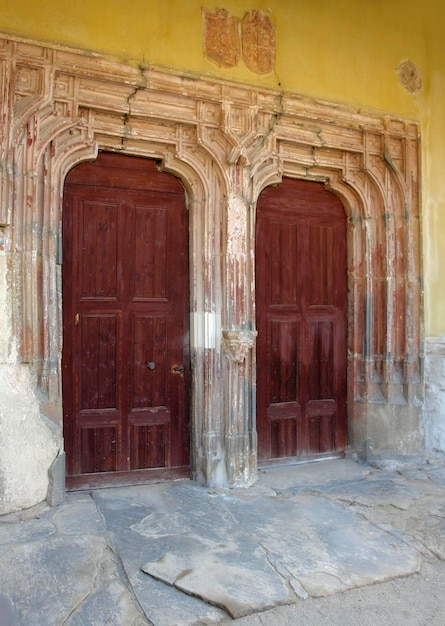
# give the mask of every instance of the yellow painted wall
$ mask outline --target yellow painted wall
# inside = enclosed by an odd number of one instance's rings
[[[192,0],[0,0],[0,32],[98,52],[126,62],[164,67],[300,93],[420,119],[422,131],[422,196],[424,248],[425,299],[425,331],[430,336],[445,335],[445,246],[442,242],[445,232],[445,36],[443,26],[445,22],[445,3],[441,0],[225,0],[216,2]],[[261,78],[249,71],[241,61],[235,69],[220,69],[203,56],[201,6],[213,11],[218,7],[227,9],[232,15],[242,18],[248,10],[259,9],[268,14],[276,27],[277,53],[275,73]],[[412,96],[400,86],[396,70],[402,60],[412,60],[423,73],[424,85],[420,94]]]

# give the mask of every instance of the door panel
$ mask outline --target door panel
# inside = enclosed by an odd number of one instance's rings
[[[68,484],[72,488],[108,484],[121,484],[188,474],[189,455],[188,236],[187,215],[182,187],[174,177],[158,172],[153,161],[119,155],[101,154],[95,163],[78,166],[68,176],[65,186],[63,228],[64,256],[63,270],[64,316],[63,385]]]
[[[119,226],[118,221],[118,205],[105,202],[91,202],[86,199],[79,198],[80,224],[80,248],[82,252],[79,258],[81,294],[81,298],[118,298],[117,260],[118,246],[117,235]]]
[[[134,282],[133,299],[149,298],[166,299],[167,278],[166,273],[167,268],[166,259],[167,213],[165,209],[137,206],[135,210],[135,241],[133,261],[134,267]]]
[[[157,407],[166,405],[166,390],[165,384],[167,374],[166,369],[167,340],[166,333],[167,321],[166,316],[150,316],[136,314],[133,319],[134,337],[132,384],[132,400],[130,408],[132,412],[143,411],[148,407],[152,410]],[[151,356],[153,360],[147,362],[147,355]],[[150,368],[152,363],[156,366],[152,371]],[[149,375],[146,374],[149,369]]]
[[[337,198],[325,190],[322,184],[285,179],[280,186],[266,189],[257,202],[256,238],[257,356],[257,419],[259,460],[269,462],[283,458],[296,459],[343,453],[346,445],[346,222],[343,207]]]
[[[80,365],[80,411],[94,410],[117,409],[117,399],[116,395],[117,387],[117,344],[118,322],[117,315],[85,314],[79,320],[80,327],[78,331],[80,353],[82,357]]]

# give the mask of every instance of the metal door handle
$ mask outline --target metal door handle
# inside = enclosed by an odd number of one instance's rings
[[[151,370],[154,370],[156,366],[155,367],[155,363],[151,361],[147,361],[146,364],[147,368]]]

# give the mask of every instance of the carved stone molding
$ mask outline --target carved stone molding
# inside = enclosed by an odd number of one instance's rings
[[[372,424],[380,419],[380,407],[396,406],[401,418],[406,411],[412,424],[416,423],[422,385],[420,342],[422,296],[420,262],[419,183],[419,128],[416,122],[274,91],[109,62],[97,56],[0,38],[0,110],[6,131],[1,136],[0,219],[13,292],[13,328],[18,341],[18,358],[35,366],[40,383],[39,403],[61,427],[60,363],[62,327],[60,273],[56,250],[60,239],[63,186],[67,171],[82,161],[94,159],[100,149],[159,159],[163,168],[180,178],[186,191],[190,215],[190,236],[193,465],[197,479],[207,484],[224,482],[225,435],[255,446],[255,367],[252,331],[225,331],[221,328],[255,328],[255,205],[261,190],[286,176],[321,181],[342,200],[348,219],[348,265],[349,287],[348,337],[349,424],[352,446],[359,449],[367,438]],[[254,449],[245,448],[232,482],[256,473]],[[222,377],[222,336],[227,354],[237,363],[247,363],[228,379]],[[238,375],[236,403],[228,388],[235,385],[233,375]],[[410,439],[413,449],[420,444],[417,430]]]
[[[234,362],[240,364],[245,361],[249,352],[255,344],[255,340],[257,335],[257,331],[236,330],[232,331],[222,331],[225,351],[229,359]]]

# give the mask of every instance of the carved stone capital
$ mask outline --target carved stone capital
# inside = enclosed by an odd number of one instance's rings
[[[236,363],[241,363],[246,359],[248,352],[253,346],[257,335],[257,331],[247,330],[235,330],[231,331],[222,331],[225,351],[230,360]]]

